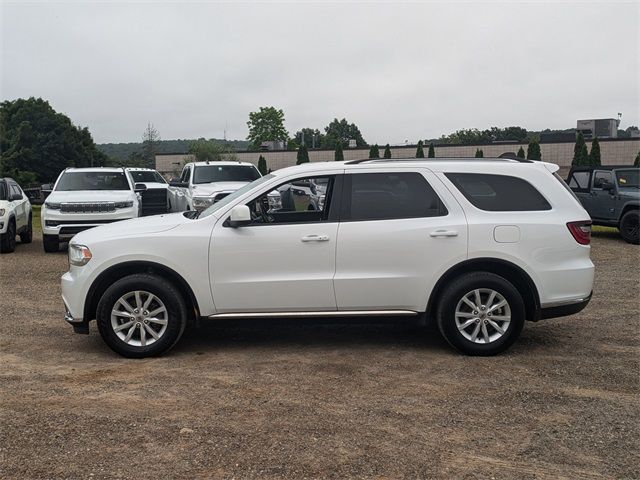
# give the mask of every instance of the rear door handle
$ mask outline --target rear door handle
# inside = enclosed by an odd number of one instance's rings
[[[437,230],[430,233],[431,238],[432,237],[454,237],[458,236],[458,232],[457,231],[449,230]]]
[[[329,236],[327,235],[306,235],[308,236],[303,236],[301,239],[302,242],[320,242],[329,241]]]

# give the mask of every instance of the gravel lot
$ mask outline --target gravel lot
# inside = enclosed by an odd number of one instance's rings
[[[67,267],[66,253],[44,255],[38,235],[31,245],[18,245],[15,253],[0,258],[0,478],[498,478],[640,478],[639,419],[640,250],[611,234],[601,233],[594,238],[592,255],[597,266],[595,296],[588,308],[577,316],[526,324],[521,340],[507,354],[492,358],[467,358],[452,352],[433,330],[423,331],[405,322],[321,324],[307,321],[259,321],[236,323],[207,323],[188,331],[175,349],[166,357],[135,361],[117,357],[102,342],[93,323],[90,336],[75,335],[63,321],[58,279]]]

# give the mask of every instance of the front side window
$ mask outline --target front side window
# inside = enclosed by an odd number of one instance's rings
[[[12,196],[17,197],[22,198],[22,192],[20,188],[16,185],[11,185]]]
[[[593,189],[602,189],[604,185],[608,183],[613,185],[612,176],[612,172],[608,171],[594,171]]]
[[[103,190],[130,190],[130,186],[124,172],[107,172],[94,171],[90,172],[64,172],[55,189],[57,191],[80,191]]]
[[[150,170],[146,171],[129,171],[133,179],[134,183],[166,183],[163,177],[156,171]]]
[[[535,211],[550,210],[551,206],[535,187],[528,182],[517,177],[502,175],[467,173],[446,173],[445,175],[473,206],[479,209],[487,211]]]
[[[348,221],[358,221],[392,219],[416,218],[440,216],[446,215],[447,211],[444,205],[433,189],[421,174],[413,172],[392,173],[366,173],[350,174],[345,176],[344,197],[341,220]]]
[[[252,224],[265,224],[304,223],[326,221],[328,217],[328,212],[334,180],[333,176],[322,176],[297,179],[281,185],[269,192],[264,194],[248,203],[253,219]]]
[[[232,202],[246,193],[256,188],[263,183],[273,178],[273,173],[259,178],[235,191],[213,204],[198,215],[198,218],[203,218],[212,214],[216,211]]]
[[[616,173],[617,182],[619,187],[636,188],[640,188],[640,169],[631,169],[627,170],[617,170]]]
[[[583,191],[589,191],[590,171],[575,171],[571,176],[569,180],[569,186],[572,190]]]
[[[4,181],[0,181],[0,200],[7,200],[8,198],[8,191],[6,183]]]
[[[216,165],[212,163],[211,165],[195,166],[193,184],[202,184],[218,182],[252,182],[261,176],[255,167],[244,165]]]
[[[180,181],[184,183],[188,183],[190,179],[190,177],[191,167],[186,167],[183,171],[181,177],[180,176]]]

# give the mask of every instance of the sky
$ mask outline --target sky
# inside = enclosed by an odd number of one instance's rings
[[[358,124],[366,142],[400,144],[447,134],[459,129],[517,125],[532,130],[574,128],[577,119],[622,117],[621,128],[640,124],[640,2],[383,2],[249,2],[11,2],[0,0],[0,99],[43,97],[78,126],[88,126],[97,143],[140,141],[148,122],[153,123],[163,139],[200,138],[246,138],[248,114],[262,106],[282,108],[290,136],[303,127],[323,129],[334,117]]]

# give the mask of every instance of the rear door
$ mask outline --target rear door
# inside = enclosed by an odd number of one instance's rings
[[[386,310],[397,309],[419,311],[425,310],[430,292],[438,279],[450,266],[465,259],[467,255],[467,224],[462,208],[441,181],[427,169],[392,169],[376,168],[364,169],[360,167],[346,170],[342,196],[341,221],[339,226],[334,283],[338,310]]]

